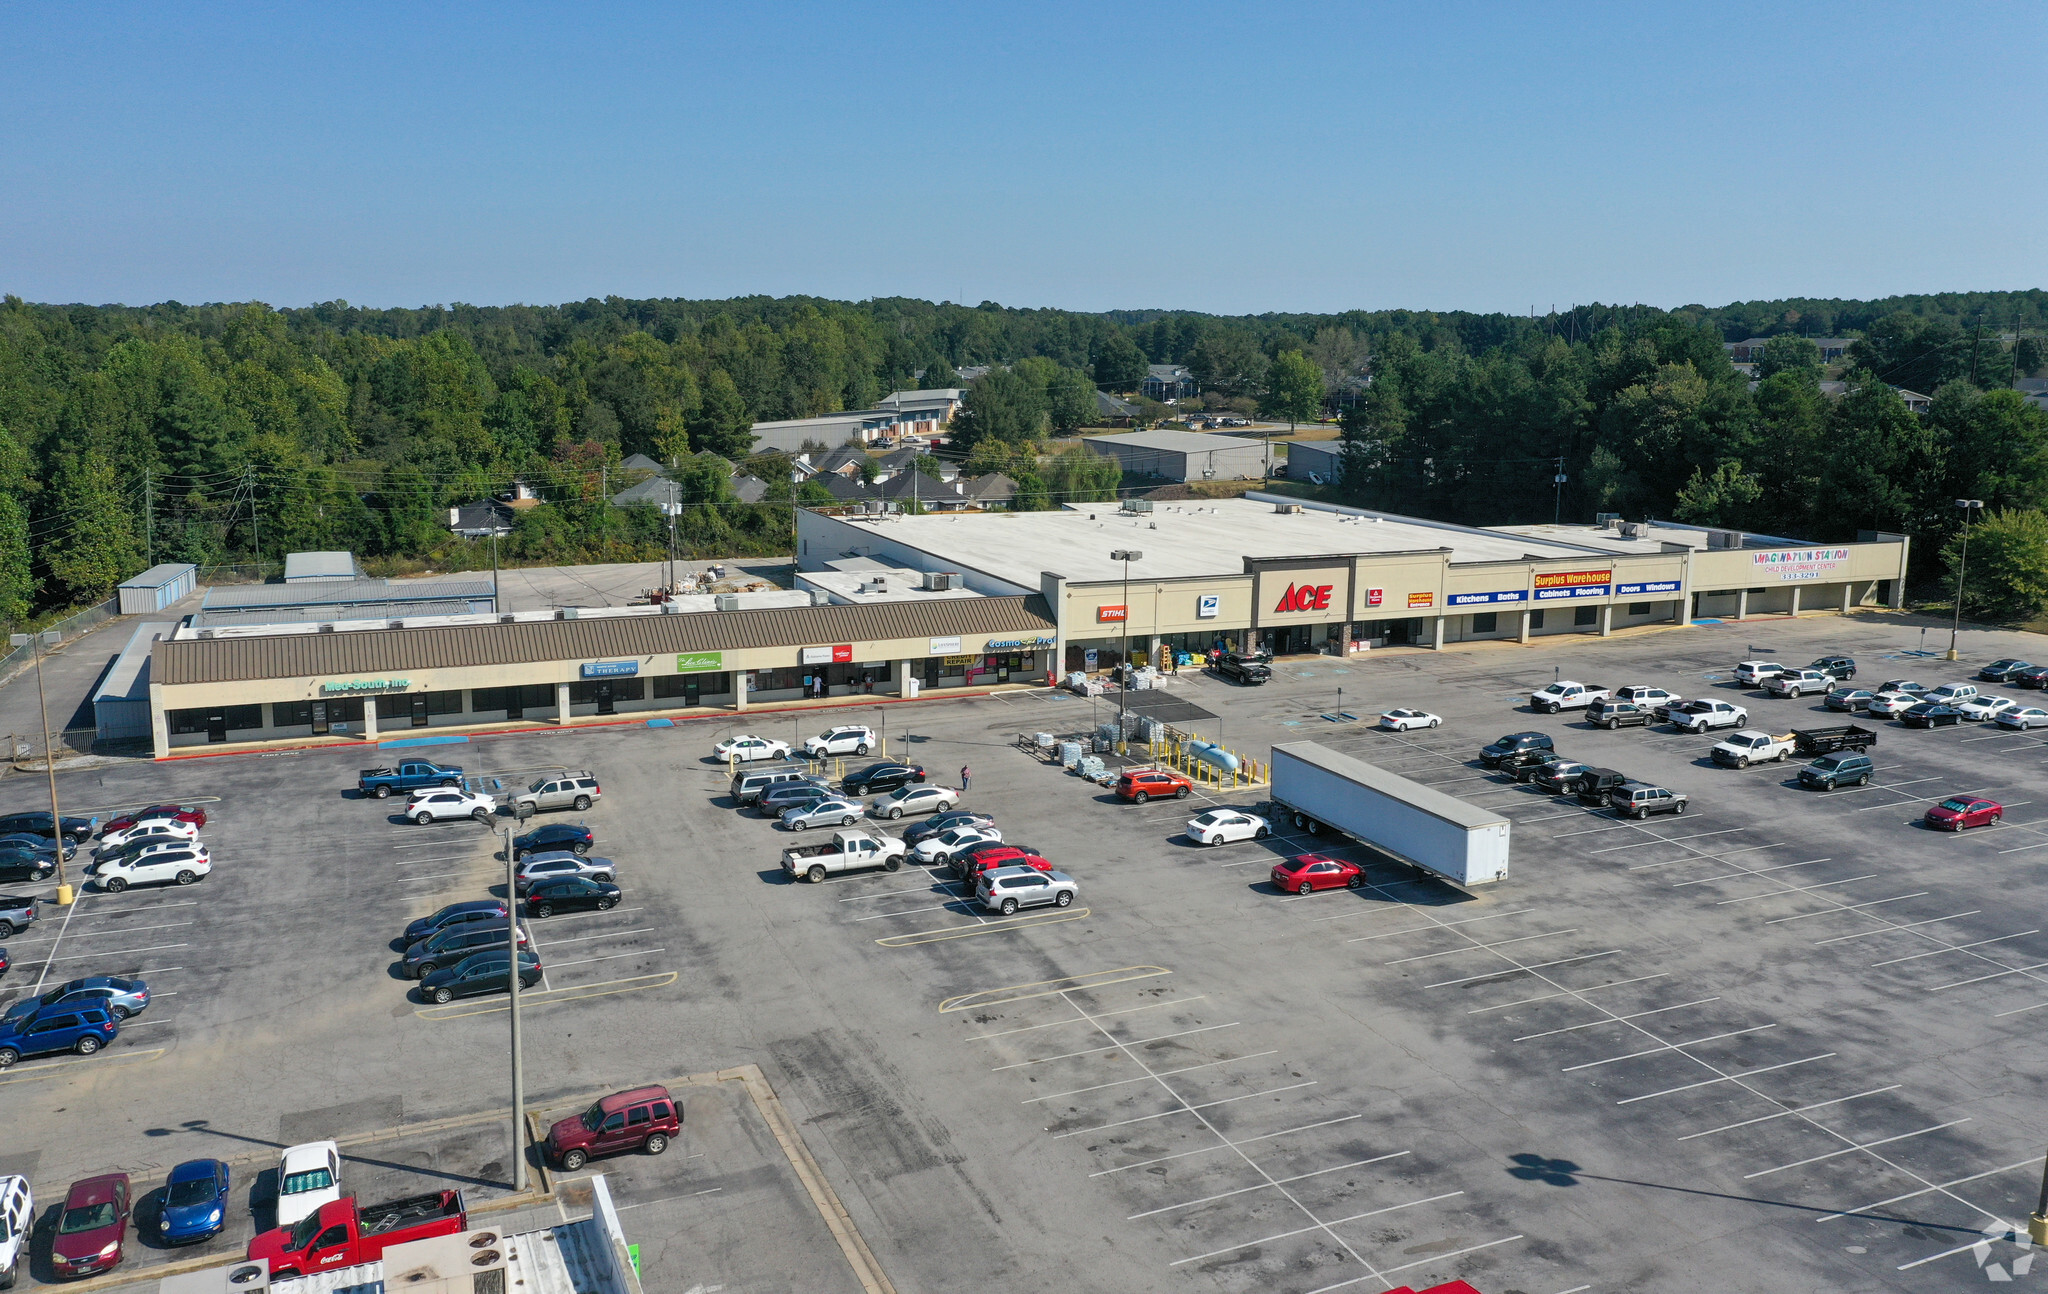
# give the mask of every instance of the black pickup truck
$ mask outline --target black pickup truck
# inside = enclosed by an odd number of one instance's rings
[[[1219,677],[1245,685],[1258,685],[1270,681],[1273,676],[1271,668],[1259,658],[1226,653],[1213,667]]]

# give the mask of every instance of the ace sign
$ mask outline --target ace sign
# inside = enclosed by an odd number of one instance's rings
[[[1274,608],[1275,613],[1288,613],[1329,610],[1333,585],[1328,584],[1314,585],[1290,583]]]

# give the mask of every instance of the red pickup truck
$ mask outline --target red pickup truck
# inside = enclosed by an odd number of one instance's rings
[[[330,1202],[293,1226],[261,1232],[248,1243],[247,1260],[267,1262],[273,1279],[303,1275],[379,1260],[387,1247],[437,1236],[456,1234],[467,1229],[465,1204],[460,1190],[447,1190],[370,1205],[359,1205],[352,1196]]]

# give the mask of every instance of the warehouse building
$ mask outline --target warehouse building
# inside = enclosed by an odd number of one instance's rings
[[[993,596],[1037,590],[1055,616],[1066,670],[1106,668],[1130,650],[1262,646],[1276,652],[1355,652],[1400,645],[1434,647],[1466,641],[1594,634],[1648,624],[1899,605],[1909,544],[1904,536],[1868,532],[1854,544],[1821,546],[1794,539],[1680,525],[1603,518],[1598,525],[1476,528],[1253,492],[1238,500],[1072,505],[1054,512],[948,516],[838,517],[798,513],[798,568],[807,572],[853,556],[912,571],[956,571],[966,587]]]
[[[1268,449],[1262,441],[1223,435],[1170,430],[1154,430],[1124,434],[1081,437],[1084,443],[1097,452],[1116,458],[1126,475],[1156,478],[1172,482],[1260,479],[1265,475]]]

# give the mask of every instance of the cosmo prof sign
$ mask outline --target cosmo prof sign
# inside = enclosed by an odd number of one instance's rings
[[[1838,572],[1848,561],[1851,552],[1845,548],[1813,548],[1757,551],[1752,556],[1753,571],[1758,577],[1786,581],[1819,580]]]
[[[1612,569],[1605,569],[1536,573],[1533,578],[1535,596],[1538,601],[1609,596],[1612,586]]]

